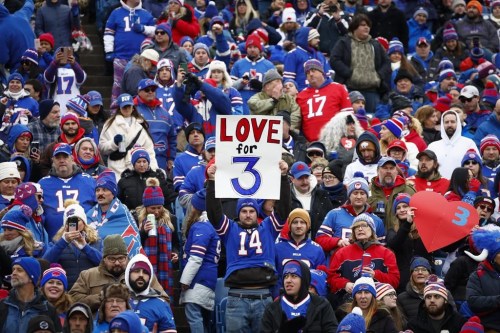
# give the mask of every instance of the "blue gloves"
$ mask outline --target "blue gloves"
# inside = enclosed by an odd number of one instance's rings
[[[123,135],[119,134],[115,135],[114,140],[114,142],[116,145],[120,145],[118,144],[123,141]]]
[[[134,23],[132,26],[132,30],[135,32],[139,33],[143,33],[144,31],[145,30],[144,25],[138,23]]]
[[[105,60],[108,62],[113,62],[115,56],[114,52],[109,52],[105,54]]]

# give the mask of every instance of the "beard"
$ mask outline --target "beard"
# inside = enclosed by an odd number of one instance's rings
[[[442,315],[445,311],[446,307],[446,303],[444,303],[441,307],[437,306],[431,307],[426,307],[427,309],[428,314],[435,317]]]
[[[433,169],[432,169],[428,171],[424,171],[418,170],[416,176],[420,178],[427,179],[433,174],[435,170]]]
[[[141,278],[136,279],[138,280],[133,281],[129,281],[130,285],[131,288],[134,292],[139,293],[147,289],[148,287],[148,282]],[[142,285],[138,285],[137,281],[141,281],[142,283]]]
[[[120,266],[115,266],[108,270],[112,275],[116,277],[120,277],[125,271],[125,269]]]
[[[455,132],[455,129],[451,128],[446,128],[445,131],[448,137],[451,138]]]

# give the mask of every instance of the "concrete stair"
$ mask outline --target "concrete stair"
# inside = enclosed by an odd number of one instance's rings
[[[105,62],[105,58],[102,38],[98,33],[97,28],[95,24],[87,24],[83,23],[83,28],[93,45],[93,51],[90,53],[80,53],[80,63],[86,72],[87,73],[87,77],[86,81],[82,87],[81,92],[84,93],[93,90],[100,92],[103,98],[104,107],[109,109],[113,81],[112,70],[112,65]]]

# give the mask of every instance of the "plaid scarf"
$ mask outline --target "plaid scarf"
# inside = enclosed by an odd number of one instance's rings
[[[144,245],[144,249],[153,267],[156,276],[160,284],[168,295],[173,299],[173,272],[171,260],[172,244],[172,233],[170,228],[165,225],[157,226],[157,236],[148,236]]]

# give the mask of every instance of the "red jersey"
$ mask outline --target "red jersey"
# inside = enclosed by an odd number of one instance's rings
[[[297,96],[297,103],[301,109],[302,121],[302,131],[308,142],[319,141],[320,132],[322,127],[339,112],[348,111],[353,111],[351,102],[349,98],[348,92],[344,85],[334,82],[330,82],[318,89],[309,86],[300,92]]]
[[[449,180],[445,178],[441,178],[436,180],[429,181],[426,179],[418,177],[414,177],[407,180],[411,182],[414,184],[414,185],[417,192],[422,191],[431,191],[439,193],[443,195],[448,191],[449,184],[450,182]]]

